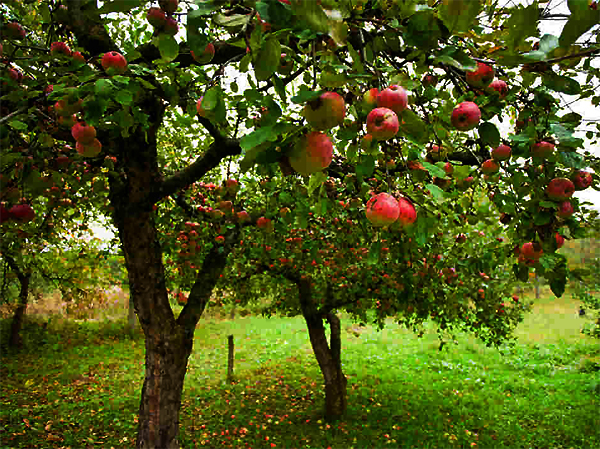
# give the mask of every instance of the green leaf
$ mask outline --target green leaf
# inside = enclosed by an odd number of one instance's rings
[[[516,278],[519,280],[523,282],[527,282],[529,278],[529,268],[523,264],[514,264],[513,267],[513,274],[514,272]]]
[[[363,154],[360,158],[360,163],[356,167],[356,172],[357,176],[362,177],[368,177],[372,175],[374,171],[375,167],[375,158],[371,155]]]
[[[98,10],[98,14],[106,14],[116,12],[128,12],[135,8],[139,7],[147,3],[147,0],[106,0]]]
[[[274,132],[273,126],[263,126],[244,136],[240,141],[240,145],[242,149],[246,151],[258,146],[267,141],[275,137]]]
[[[472,71],[477,69],[477,65],[475,61],[467,54],[460,49],[452,45],[449,45],[441,50],[441,52],[435,57],[434,61],[437,62],[447,64],[464,71]]]
[[[554,278],[550,281],[550,285],[551,291],[556,295],[554,296],[560,297],[564,294],[566,286],[566,280],[567,282],[566,276],[561,276],[559,277]]]
[[[123,89],[118,89],[115,93],[114,99],[119,103],[123,105],[131,105],[133,101],[133,96],[131,92]]]
[[[374,265],[378,263],[380,259],[381,251],[381,243],[379,240],[372,243],[369,252],[367,259],[367,264],[370,265]]]
[[[306,1],[298,2],[294,1],[292,4],[292,10],[297,17],[306,22],[309,28],[317,32],[325,34],[329,33],[329,26],[328,22],[329,20],[323,9],[317,1]]]
[[[348,42],[348,50],[350,54],[353,61],[353,68],[359,73],[364,73],[364,68],[359,54],[354,48],[351,44],[352,43]]]
[[[308,190],[309,196],[311,196],[314,192],[316,190],[326,181],[327,177],[327,176],[324,172],[320,171],[312,174],[309,181]]]
[[[245,152],[243,159],[240,162],[240,172],[243,173],[247,172],[251,167],[257,163],[257,159],[261,154],[269,149],[270,144],[266,142],[262,144],[254,147]]]
[[[445,196],[445,192],[439,187],[434,184],[426,184],[426,187],[435,199],[439,201],[443,199]]]
[[[506,36],[505,42],[508,47],[508,49],[513,51],[526,42],[524,41],[529,37],[538,35],[537,29],[539,17],[538,5],[536,1],[524,9],[520,4],[518,8],[511,8],[511,17],[505,22]]]
[[[428,130],[426,125],[417,114],[408,109],[403,111],[399,118],[401,122],[400,129],[403,132],[415,142],[418,143],[426,143],[429,139]]]
[[[440,23],[437,17],[433,14],[432,10],[422,10],[411,16],[408,20],[403,37],[408,45],[414,46],[422,50],[428,50],[437,48],[438,44],[438,40],[442,37],[442,33],[440,29]]]
[[[96,81],[95,86],[95,91],[96,95],[101,95],[99,96],[107,97],[111,96],[114,86],[111,80],[107,78],[101,78]]]
[[[275,35],[270,35],[263,43],[253,62],[254,67],[257,80],[260,81],[265,81],[270,78],[273,73],[275,72],[279,65],[281,57],[281,46]]]
[[[576,95],[581,92],[581,88],[579,83],[575,80],[571,78],[564,76],[558,75],[554,73],[548,73],[543,76],[543,84],[550,89],[555,91],[564,93],[568,95]]]
[[[213,19],[216,24],[220,26],[227,27],[237,27],[246,25],[249,21],[251,16],[250,14],[234,14],[226,16],[222,14],[217,14]]]
[[[174,37],[163,33],[158,36],[159,47],[159,51],[162,59],[168,62],[172,61],[178,56],[179,52],[179,46],[177,42]]]
[[[422,164],[424,168],[426,168],[431,175],[435,177],[439,177],[442,178],[446,176],[446,172],[441,168],[433,164],[427,162],[423,162]]]
[[[325,91],[322,90],[318,91],[307,90],[309,89],[305,86],[301,86],[298,94],[291,98],[291,102],[298,104],[302,104],[316,99],[320,97]]]
[[[209,15],[213,12],[220,9],[222,7],[220,4],[220,0],[195,0],[195,3],[198,9],[192,10],[193,9],[188,10],[188,20],[196,16],[202,16]]]
[[[476,18],[482,8],[482,3],[478,0],[447,0],[442,3],[439,9],[439,15],[443,23],[452,33],[461,32],[465,32],[473,29],[477,24]]]
[[[281,79],[277,76],[274,76],[272,79],[274,86],[275,90],[281,99],[283,103],[287,103],[287,95],[285,89],[285,85]]]
[[[580,169],[585,168],[587,164],[582,154],[575,152],[560,152],[558,156],[559,160],[564,166],[576,169]]]
[[[25,130],[28,128],[27,124],[18,120],[11,120],[8,125],[15,129],[20,130]]]
[[[600,11],[595,11],[590,8],[583,14],[573,14],[569,19],[563,28],[559,41],[561,47],[567,48],[576,42],[578,38],[591,29],[595,25],[600,22]]]
[[[490,146],[493,148],[497,147],[500,143],[500,134],[498,129],[493,123],[489,122],[485,122],[480,125],[478,129],[480,138],[485,144]]]

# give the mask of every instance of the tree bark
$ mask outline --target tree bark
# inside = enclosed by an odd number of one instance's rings
[[[21,331],[28,303],[29,290],[31,275],[31,270],[21,270],[15,260],[10,256],[5,256],[7,261],[11,269],[16,275],[19,281],[20,289],[18,301],[18,305],[14,313],[11,325],[11,329],[9,341],[9,346],[13,348],[20,348],[22,345]]]
[[[341,328],[339,319],[332,311],[325,316],[319,313],[312,300],[312,295],[309,279],[299,280],[300,300],[302,312],[306,322],[312,348],[324,378],[325,388],[325,420],[334,421],[340,419],[347,409],[347,380],[342,370],[341,361]],[[330,324],[330,340],[328,344],[323,321],[325,317]]]

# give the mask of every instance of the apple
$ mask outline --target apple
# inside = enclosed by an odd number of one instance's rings
[[[166,15],[165,11],[160,8],[156,7],[150,7],[147,13],[147,19],[151,26],[159,30],[163,28],[166,22]]]
[[[511,149],[508,145],[502,144],[492,150],[491,155],[494,160],[498,161],[502,161],[510,159],[511,155]]]
[[[537,261],[543,255],[543,251],[540,244],[536,242],[528,242],[523,244],[520,250],[520,254],[524,256],[527,259]]]
[[[16,220],[24,223],[32,221],[35,217],[35,213],[33,209],[30,205],[26,204],[19,204],[13,206],[9,209],[9,213],[11,217],[12,217]]]
[[[196,62],[206,64],[211,62],[214,57],[215,53],[215,47],[213,43],[208,43],[203,52],[197,57],[193,51],[191,51],[191,54],[193,58]]]
[[[77,52],[73,52],[72,55],[73,61],[77,64],[84,64],[86,63],[86,59],[85,58],[80,51],[75,51]]]
[[[172,14],[177,10],[178,6],[179,0],[159,0],[158,2],[161,9],[167,13],[168,14]]]
[[[364,151],[368,151],[372,148],[373,142],[373,136],[370,134],[365,134],[361,139],[361,144],[360,142],[361,147]]]
[[[345,103],[343,98],[338,94],[334,92],[325,92],[317,99],[309,102],[304,106],[303,114],[308,123],[314,128],[318,130],[325,130],[330,129],[341,124],[345,116]]]
[[[10,22],[4,26],[3,33],[2,33],[5,38],[12,39],[20,40],[26,38],[26,33],[22,26],[17,22]]]
[[[199,116],[203,117],[207,117],[208,115],[208,111],[203,108],[202,105],[203,96],[201,96],[197,101],[196,106],[197,112]]]
[[[505,98],[508,92],[508,86],[506,82],[501,80],[494,80],[489,84],[489,88],[493,89],[494,90],[500,94],[500,98]]]
[[[434,144],[433,144],[428,151],[427,156],[427,158],[431,160],[432,161],[439,161],[443,160],[446,156],[447,155],[447,151],[441,146]]]
[[[555,147],[553,143],[543,141],[534,144],[531,148],[531,154],[533,157],[544,158],[548,158],[553,152]]]
[[[249,222],[252,219],[247,211],[239,211],[241,212],[237,212],[236,216],[239,223]]]
[[[284,76],[287,76],[291,74],[294,68],[294,60],[285,53],[282,53],[281,56],[280,63],[277,70],[278,73]]]
[[[389,108],[397,114],[399,114],[408,107],[408,96],[406,91],[403,87],[396,85],[392,85],[379,93],[377,97],[377,108]]]
[[[373,226],[377,227],[388,226],[395,222],[398,218],[400,213],[398,202],[394,197],[387,193],[379,193],[381,194],[375,195],[368,200],[366,204],[366,216]]]
[[[376,88],[372,88],[363,94],[362,101],[362,107],[365,112],[369,112],[377,107],[377,98],[379,94],[379,90]]]
[[[78,143],[87,144],[92,143],[96,136],[96,131],[94,126],[89,125],[85,122],[77,122],[71,129],[71,133],[73,137]]]
[[[438,82],[438,78],[437,75],[433,74],[426,74],[422,79],[422,83],[424,87],[428,87],[432,86],[432,87],[436,86]]]
[[[55,56],[60,55],[70,56],[72,55],[72,51],[71,50],[67,44],[63,42],[52,42],[50,47],[50,51],[51,55]]]
[[[563,201],[569,199],[573,194],[575,190],[575,187],[572,181],[566,178],[555,178],[551,180],[546,189],[546,193],[550,199],[559,201]]]
[[[123,74],[127,69],[127,61],[123,55],[115,51],[111,51],[104,54],[101,60],[101,64],[103,68],[109,75],[114,74]]]
[[[303,175],[308,175],[322,170],[330,165],[333,155],[333,144],[329,136],[321,132],[313,131],[303,136],[296,145],[289,156],[289,162],[292,168],[297,172]]]
[[[411,202],[404,198],[400,198],[398,201],[399,210],[398,223],[404,227],[407,227],[411,225],[416,221],[417,217],[417,213],[414,207]]]
[[[272,233],[274,230],[274,226],[273,221],[263,216],[258,219],[256,223],[257,227],[268,233]]]
[[[475,102],[465,101],[456,106],[453,111],[451,117],[451,123],[458,131],[467,131],[476,127],[481,119],[481,111]]]
[[[446,162],[443,168],[446,174],[448,175],[452,175],[454,171],[454,167],[453,166],[450,162]]]
[[[3,204],[2,206],[0,203],[0,224],[1,224],[11,218],[11,215],[8,209],[5,208]]]
[[[8,77],[15,82],[19,84],[20,84],[23,78],[23,75],[21,71],[15,68],[10,68],[8,71]]]
[[[171,36],[175,36],[178,32],[179,31],[179,27],[177,21],[172,17],[167,17],[165,24],[162,30],[162,32],[166,34]]]
[[[398,117],[394,111],[390,109],[382,107],[379,107],[372,110],[367,117],[367,130],[369,134],[371,134],[374,139],[382,141],[388,140],[394,137],[397,133],[399,129],[399,122]]]
[[[457,179],[456,182],[456,188],[462,191],[466,190],[470,187],[475,184],[475,180],[473,176],[468,176],[468,177],[461,179]]]
[[[468,84],[474,87],[479,88],[483,88],[490,85],[494,78],[495,74],[494,69],[490,66],[484,63],[478,62],[477,65],[478,66],[477,70],[466,73],[466,80]]]
[[[593,182],[592,174],[589,172],[583,170],[579,170],[572,175],[571,179],[574,184],[576,190],[584,190],[591,186]]]
[[[77,142],[76,145],[76,149],[79,154],[85,157],[95,157],[101,152],[102,146],[98,139],[93,139],[93,141],[89,143],[85,143]]]
[[[557,249],[560,249],[564,244],[565,240],[564,236],[560,235],[559,233],[555,233],[555,237],[556,245]]]
[[[574,211],[573,207],[570,201],[564,201],[559,204],[559,206],[557,212],[557,216],[561,218],[567,218],[573,215]]]

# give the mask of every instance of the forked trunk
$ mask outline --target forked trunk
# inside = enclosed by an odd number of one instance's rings
[[[339,318],[333,313],[327,314],[326,318],[330,325],[330,342],[327,341],[324,323],[324,318],[318,311],[312,300],[312,294],[309,280],[301,280],[299,284],[301,308],[307,325],[312,348],[324,378],[325,388],[325,419],[329,421],[338,420],[345,412],[347,408],[347,380],[342,370],[341,363],[341,328]]]

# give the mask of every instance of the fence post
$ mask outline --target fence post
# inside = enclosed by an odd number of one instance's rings
[[[234,336],[229,334],[228,339],[228,360],[227,381],[230,383],[234,382],[233,381],[234,355]]]

